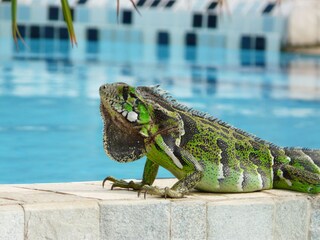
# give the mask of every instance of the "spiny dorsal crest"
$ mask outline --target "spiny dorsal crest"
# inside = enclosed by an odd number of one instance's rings
[[[160,85],[150,86],[152,93],[163,100],[167,102],[173,107],[179,110],[191,113],[192,115],[203,118],[212,122],[218,123],[218,124],[235,131],[236,132],[244,136],[251,138],[255,141],[259,142],[259,143],[268,145],[274,148],[279,148],[278,146],[270,142],[261,139],[252,134],[246,132],[242,130],[232,126],[229,124],[219,119],[214,117],[207,113],[196,110],[185,105],[177,102],[168,92],[160,88]]]

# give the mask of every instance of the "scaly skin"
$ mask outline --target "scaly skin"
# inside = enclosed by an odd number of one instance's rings
[[[105,84],[100,87],[101,107],[101,114],[104,121],[104,149],[109,156],[120,162],[127,162],[137,160],[143,156],[147,156],[142,182],[128,182],[111,177],[107,177],[104,181],[109,180],[113,182],[113,187],[128,188],[146,192],[164,197],[178,198],[182,197],[194,188],[200,191],[211,192],[250,192],[273,188],[279,188],[311,193],[320,193],[320,150],[316,150],[293,148],[282,148],[230,126],[219,120],[197,111],[190,109],[178,103],[157,87],[132,87],[124,83]],[[159,166],[168,170],[179,179],[173,187],[161,189],[152,185],[156,177]]]

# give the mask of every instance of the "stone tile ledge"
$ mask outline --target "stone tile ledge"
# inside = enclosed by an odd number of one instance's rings
[[[111,183],[103,189],[100,182],[80,182],[78,183],[19,184],[9,185],[0,185],[0,240],[39,239],[91,239],[95,240],[102,239],[209,239],[251,239],[285,239],[296,240],[307,239],[320,239],[320,195],[311,195],[281,190],[271,190],[253,193],[231,194],[219,194],[194,192],[182,199],[164,199],[148,195],[146,200],[142,196],[138,198],[136,192],[124,190],[110,190]],[[154,184],[161,187],[172,186],[176,179],[158,179]]]

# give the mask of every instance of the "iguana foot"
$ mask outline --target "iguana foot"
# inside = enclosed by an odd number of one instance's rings
[[[181,198],[185,195],[183,193],[179,192],[168,187],[164,188],[160,188],[155,186],[144,185],[138,192],[138,198],[142,192],[143,194],[144,192],[144,198],[146,198],[146,194],[157,195],[161,197],[168,198]]]
[[[113,182],[112,187],[111,185],[111,189],[112,191],[114,187],[116,187],[130,189],[138,190],[142,189],[142,187],[146,185],[141,182],[136,182],[132,181],[128,182],[124,180],[121,179],[119,180],[111,176],[109,176],[104,179],[102,183],[102,187],[104,187],[105,183],[107,180]]]

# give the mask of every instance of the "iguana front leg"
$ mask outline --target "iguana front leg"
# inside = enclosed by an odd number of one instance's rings
[[[146,162],[144,169],[143,177],[141,182],[136,182],[132,181],[128,182],[124,180],[119,180],[111,176],[106,177],[102,183],[103,188],[104,186],[106,181],[110,181],[113,182],[111,189],[111,190],[115,187],[125,188],[129,189],[131,188],[135,190],[140,190],[144,186],[152,185],[156,177],[159,167],[159,165],[147,159]]]
[[[141,192],[144,192],[144,196],[146,199],[146,194],[157,195],[161,197],[168,198],[181,198],[197,185],[197,183],[201,180],[202,176],[202,172],[196,171],[195,171],[185,177],[174,184],[171,188],[167,187],[163,188],[155,187],[157,186],[144,185],[139,192],[139,196]]]
[[[143,186],[140,192],[144,192],[145,197],[147,193],[153,195],[157,195],[162,197],[177,198],[181,198],[198,184],[201,180],[203,176],[203,168],[199,162],[189,152],[176,145],[175,139],[170,136],[162,136],[158,135],[155,139],[155,143],[149,149],[149,155],[150,159],[158,164],[163,167],[169,170],[185,172],[189,169],[187,173],[182,176],[172,187],[160,188],[154,186],[148,185]]]

